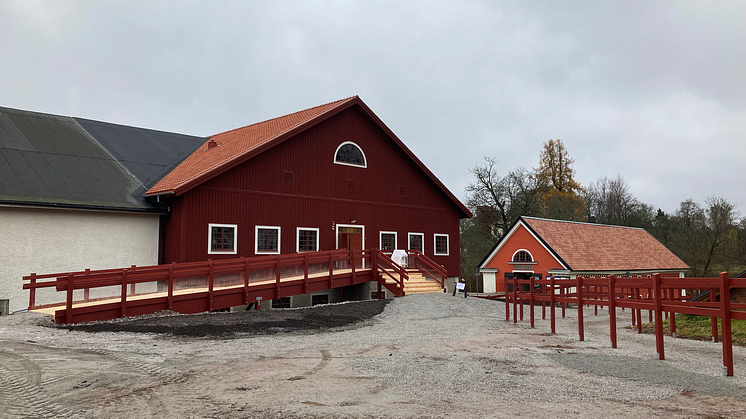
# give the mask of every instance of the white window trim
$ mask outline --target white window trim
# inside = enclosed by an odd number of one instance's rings
[[[421,251],[424,255],[425,249],[424,233],[409,232],[407,238],[407,246],[408,250],[413,250],[409,248],[411,240],[410,237],[413,236],[419,236],[421,237],[422,247]]]
[[[301,252],[299,247],[300,245],[300,234],[301,230],[308,231],[315,231],[316,233],[316,250],[314,251],[318,252],[319,250],[319,228],[297,227],[296,232],[296,252],[299,253]],[[304,253],[309,252],[313,252],[311,251],[303,251]]]
[[[266,226],[257,225],[255,228],[255,236],[254,240],[255,246],[255,254],[280,254],[281,248],[281,227],[277,226]],[[276,229],[278,238],[277,243],[277,251],[259,251],[258,246],[258,229]]]
[[[333,157],[333,163],[336,164],[343,165],[360,168],[367,168],[367,164],[368,160],[362,148],[357,144],[353,142],[349,141],[345,141],[340,144],[335,151]],[[358,148],[362,155],[364,161],[364,165],[350,164],[352,163],[342,162],[336,161],[336,157],[341,147],[348,144],[351,144]]]
[[[395,245],[394,249],[391,251],[399,249],[398,248],[398,236],[397,232],[393,231],[380,231],[379,234],[379,249],[383,251],[382,246],[382,238],[383,234],[392,234],[394,235]],[[390,250],[385,250],[388,251]]]
[[[432,253],[436,256],[449,256],[450,244],[450,239],[448,234],[441,234],[435,233],[433,237],[434,237],[433,248],[434,252]],[[440,237],[438,236],[442,236],[446,237],[446,253],[438,253],[437,250],[437,237]]]
[[[526,249],[519,249],[515,251],[511,257],[510,262],[515,262],[515,258],[516,254],[522,251],[526,252],[527,253],[531,256],[531,262],[535,262],[534,258],[531,252]]]
[[[238,233],[236,224],[228,224],[208,223],[208,254],[237,254],[237,239]],[[233,240],[233,251],[212,251],[212,227],[231,227],[234,229]]]

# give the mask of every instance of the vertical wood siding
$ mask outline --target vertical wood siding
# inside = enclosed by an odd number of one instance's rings
[[[305,131],[175,199],[172,204],[172,217],[166,228],[165,261],[185,262],[236,256],[232,255],[208,255],[208,223],[237,224],[237,257],[254,255],[254,225],[281,226],[281,253],[296,252],[296,227],[319,228],[319,250],[333,249],[336,245],[336,231],[332,230],[332,224],[350,224],[353,219],[357,225],[365,226],[365,248],[379,247],[379,231],[398,231],[398,248],[408,248],[408,232],[424,233],[424,253],[446,267],[451,276],[459,276],[459,209],[360,108],[354,106]],[[335,150],[343,141],[352,141],[362,149],[367,160],[367,168],[333,164]],[[450,254],[446,256],[433,256],[435,233],[449,235]],[[285,172],[293,172],[293,186],[285,185]],[[354,180],[355,192],[348,192],[348,180]],[[401,186],[406,187],[406,196],[399,195]],[[434,173],[446,168],[430,168]]]

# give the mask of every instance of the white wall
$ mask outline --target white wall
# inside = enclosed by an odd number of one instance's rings
[[[0,299],[10,299],[10,312],[28,307],[29,292],[22,289],[22,277],[31,273],[42,274],[83,270],[87,268],[98,269],[153,265],[158,264],[159,215],[155,214],[144,214],[92,211],[36,208],[6,207],[0,206]],[[65,301],[63,295],[59,300],[49,292],[38,292],[37,304]],[[55,301],[47,300],[55,297]]]

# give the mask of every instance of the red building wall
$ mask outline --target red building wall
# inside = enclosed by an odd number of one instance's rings
[[[515,252],[522,249],[526,250],[532,255],[533,259],[536,263],[532,265],[534,274],[542,274],[542,278],[546,278],[549,270],[558,269],[564,269],[561,265],[547,249],[536,239],[532,235],[524,226],[519,224],[515,232],[505,242],[500,249],[490,261],[486,265],[487,268],[497,268],[496,281],[496,292],[505,292],[504,281],[504,274],[513,272],[515,265],[510,263]],[[522,265],[527,265],[527,263],[519,263]]]
[[[397,231],[397,248],[408,249],[408,232],[424,233],[424,253],[447,268],[450,276],[459,276],[459,225],[460,211],[453,201],[418,167],[361,108],[353,106],[172,200],[172,215],[165,228],[164,262],[180,262],[254,255],[254,226],[281,226],[281,253],[296,252],[296,227],[319,228],[319,250],[336,249],[336,231],[332,229],[333,224],[353,224],[365,227],[364,248],[379,247],[379,231]],[[237,255],[208,255],[208,223],[237,224]],[[338,146],[345,141],[353,141],[363,150],[367,161],[367,168],[334,164],[334,156]],[[449,235],[449,256],[434,256],[434,233]],[[292,172],[292,184],[286,184],[287,172]]]

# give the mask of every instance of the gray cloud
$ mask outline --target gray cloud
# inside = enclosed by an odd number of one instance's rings
[[[0,105],[206,136],[357,93],[458,197],[471,179],[468,171],[485,156],[497,156],[505,172],[517,166],[535,167],[543,141],[561,137],[575,160],[579,180],[586,185],[603,176],[624,175],[639,199],[670,212],[687,197],[700,201],[711,195],[725,196],[746,213],[743,160],[746,150],[746,2],[621,1],[617,2],[344,1],[174,2],[7,1],[0,3]]]

